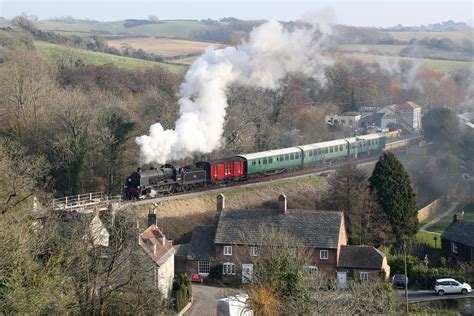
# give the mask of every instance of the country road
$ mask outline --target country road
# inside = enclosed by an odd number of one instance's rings
[[[432,301],[449,299],[470,298],[474,298],[474,292],[466,294],[448,294],[441,296],[437,295],[433,290],[408,290],[408,299],[409,303],[414,303]],[[404,290],[397,290],[398,294],[404,298],[405,293]]]

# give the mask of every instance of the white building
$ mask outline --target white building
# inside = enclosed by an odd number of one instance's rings
[[[344,126],[353,127],[357,127],[361,118],[360,114],[356,112],[352,112],[348,113],[343,113],[340,115],[326,115],[325,118],[326,123],[330,125],[339,124]]]
[[[167,240],[165,236],[156,225],[156,214],[153,213],[148,216],[148,228],[139,235],[139,244],[151,259],[150,264],[151,262],[153,277],[153,285],[159,288],[162,294],[164,299],[170,298],[171,297],[174,274],[174,255],[175,251],[172,245],[172,240]]]
[[[421,109],[416,103],[409,101],[408,101],[402,104],[398,105],[397,104],[396,110],[401,120],[405,122],[411,128],[415,131],[420,131],[421,129]]]

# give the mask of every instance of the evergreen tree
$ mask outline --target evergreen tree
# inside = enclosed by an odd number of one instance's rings
[[[387,152],[382,155],[377,163],[369,180],[371,190],[375,191],[380,205],[391,227],[397,243],[399,245],[404,241],[411,238],[416,234],[418,224],[415,193],[411,185],[410,178],[400,162],[393,153]]]

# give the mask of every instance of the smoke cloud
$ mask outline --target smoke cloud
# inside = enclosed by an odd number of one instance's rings
[[[271,21],[254,29],[249,36],[249,40],[237,46],[220,49],[208,48],[190,67],[180,88],[180,118],[176,121],[174,130],[164,130],[160,122],[150,126],[150,133],[136,138],[136,142],[140,147],[140,163],[162,163],[191,156],[193,152],[208,153],[220,146],[226,114],[227,100],[226,91],[228,86],[234,83],[268,89],[277,89],[282,79],[291,73],[302,73],[324,84],[325,80],[324,71],[326,67],[332,64],[332,60],[321,54],[329,28],[326,24],[322,27],[306,27],[286,29],[279,22]]]

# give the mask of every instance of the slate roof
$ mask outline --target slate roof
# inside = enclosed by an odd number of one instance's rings
[[[191,243],[187,257],[190,260],[205,260],[207,261],[215,259],[215,249],[213,240],[214,238],[215,227],[211,226],[198,226],[193,229]]]
[[[274,209],[226,209],[222,211],[216,232],[215,239],[215,244],[241,244],[245,245],[254,244],[259,238],[262,226],[268,229],[275,229],[283,231],[297,238],[307,247],[337,249],[340,227],[343,220],[342,212],[298,210],[287,210],[287,214],[283,214]]]
[[[373,269],[381,269],[385,255],[377,249],[371,246],[365,246],[343,245],[340,250],[339,261],[337,266],[343,268],[350,268]]]
[[[442,239],[445,239],[451,241],[471,247],[474,247],[474,222],[472,221],[458,220],[450,224],[446,230],[442,235]]]

